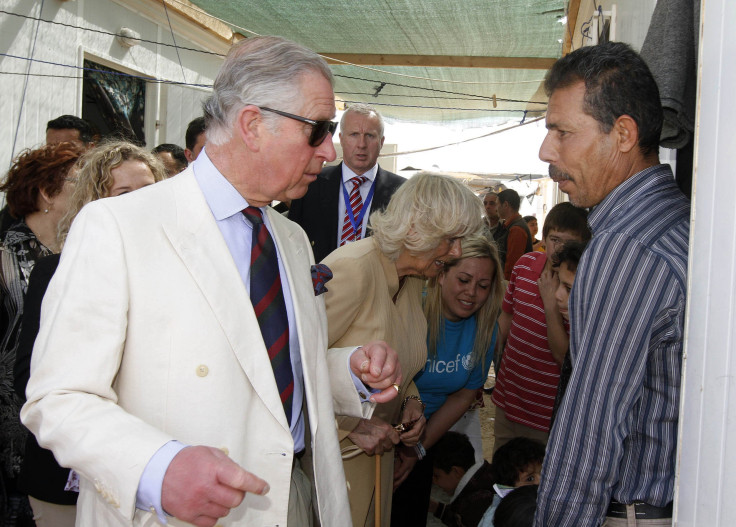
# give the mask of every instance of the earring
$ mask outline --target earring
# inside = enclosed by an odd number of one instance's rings
[[[49,211],[48,207],[47,209],[44,209],[44,213],[46,213],[46,215]]]

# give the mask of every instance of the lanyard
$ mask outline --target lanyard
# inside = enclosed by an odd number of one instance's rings
[[[346,211],[354,233],[362,232],[359,230],[362,225],[363,219],[366,211],[369,207],[374,193],[376,180],[374,179],[371,185],[369,192],[364,202],[361,210],[357,218],[355,218],[352,208],[350,204],[350,199],[343,179],[341,177],[342,188]]]

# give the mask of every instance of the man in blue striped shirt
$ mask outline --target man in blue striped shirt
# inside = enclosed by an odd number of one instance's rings
[[[629,46],[617,42],[579,49],[556,62],[545,78],[545,89],[550,98],[546,119],[548,133],[540,150],[540,158],[550,163],[549,173],[576,206],[593,208],[588,218],[593,237],[582,258],[569,301],[572,376],[551,433],[544,464],[535,520],[535,527],[643,525],[670,525],[675,476],[678,416],[686,293],[690,204],[677,187],[669,166],[658,164],[658,145],[663,116],[656,83],[644,62]]]

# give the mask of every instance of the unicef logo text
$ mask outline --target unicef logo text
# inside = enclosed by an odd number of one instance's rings
[[[451,361],[428,359],[426,370],[429,373],[453,373],[459,371],[460,366],[467,371],[471,371],[475,365],[475,361],[471,353],[464,356],[457,354],[455,360]]]

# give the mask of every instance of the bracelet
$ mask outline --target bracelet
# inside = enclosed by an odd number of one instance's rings
[[[407,395],[401,405],[401,412],[403,412],[405,408],[407,403],[410,399],[418,401],[422,406],[422,414],[426,408],[426,405],[421,399],[418,395]]]
[[[421,443],[422,442],[417,442],[417,443],[414,447],[416,453],[419,461],[420,460],[421,461],[426,455],[426,451]]]

